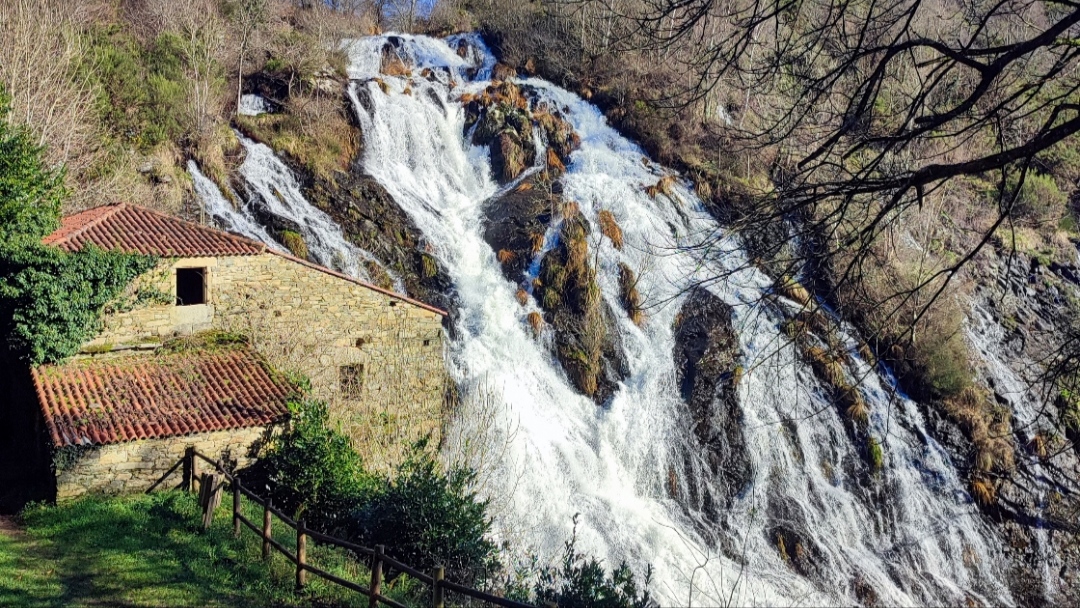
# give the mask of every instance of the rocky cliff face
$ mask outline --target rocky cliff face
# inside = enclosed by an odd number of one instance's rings
[[[1004,415],[1009,416],[1016,453],[1014,468],[1000,476],[996,503],[984,507],[987,517],[997,523],[1008,548],[1010,584],[1027,604],[1077,604],[1080,600],[1080,453],[1076,424],[1070,414],[1076,403],[1070,395],[1046,389],[1045,366],[1054,361],[1056,347],[1076,330],[1068,303],[1080,296],[1080,265],[1058,263],[1023,254],[990,252],[974,266],[976,284],[967,334],[975,355],[976,373]],[[968,445],[942,421],[938,426],[961,461]],[[1045,586],[1039,572],[1050,572],[1051,585]]]

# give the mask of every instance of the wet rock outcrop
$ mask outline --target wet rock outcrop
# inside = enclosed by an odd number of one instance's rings
[[[445,271],[429,251],[419,229],[375,179],[361,173],[357,167],[352,173],[338,175],[334,181],[313,177],[306,183],[306,194],[311,202],[328,214],[339,224],[348,239],[377,258],[382,265],[402,278],[407,294],[419,300],[448,310],[452,300],[452,284]],[[379,269],[368,264],[367,269],[374,280],[379,275]]]
[[[720,497],[697,495],[698,491],[688,483],[688,501],[704,506],[711,500],[713,509],[723,509],[750,483],[753,473],[742,428],[742,415],[737,400],[736,389],[742,374],[738,339],[733,327],[731,308],[719,298],[706,290],[698,288],[686,299],[676,319],[673,359],[676,366],[679,391],[689,410],[693,433],[705,450],[704,456],[712,478],[725,480],[725,494]]]
[[[494,175],[499,182],[504,184],[512,181],[537,162],[537,135],[551,152],[541,159],[553,173],[555,179],[569,160],[570,155],[580,144],[580,139],[558,110],[543,102],[538,102],[536,92],[532,87],[520,86],[508,81],[495,81],[479,95],[466,94],[461,98],[466,114],[466,130],[472,129],[472,142],[476,145],[487,146],[490,150]]]
[[[590,260],[588,243],[589,225],[579,213],[574,212],[575,205],[567,203],[564,207],[558,245],[546,252],[541,261],[540,272],[533,288],[545,313],[545,319],[555,330],[555,353],[574,386],[601,405],[612,396],[618,383],[629,374],[613,324],[613,313],[602,298],[594,267]]]

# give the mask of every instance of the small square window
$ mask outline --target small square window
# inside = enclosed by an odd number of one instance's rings
[[[205,275],[206,268],[178,268],[176,272],[176,306],[206,304]]]
[[[339,367],[339,374],[340,390],[343,396],[351,398],[361,397],[363,386],[364,365],[360,364],[354,364]]]

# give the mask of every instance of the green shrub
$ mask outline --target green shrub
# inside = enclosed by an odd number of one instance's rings
[[[622,563],[608,575],[597,559],[576,552],[576,532],[577,516],[575,516],[575,530],[570,540],[565,542],[562,566],[544,568],[539,573],[533,589],[536,603],[554,603],[561,608],[643,608],[654,605],[647,587],[651,580],[651,567],[646,572],[643,589],[639,589],[634,575],[626,563]],[[520,589],[515,595],[522,596]]]
[[[946,333],[940,332],[924,332],[914,346],[915,359],[922,368],[922,374],[932,391],[934,397],[945,398],[959,394],[972,383],[972,374],[969,362],[970,355],[962,334],[958,331]]]
[[[875,472],[880,471],[884,465],[884,457],[883,448],[881,442],[874,437],[870,437],[867,444],[868,454],[869,460],[872,467]]]
[[[83,64],[79,68],[82,77],[96,85],[97,96],[96,103],[102,126],[116,137],[146,151],[168,141],[176,141],[191,132],[191,82],[184,42],[177,34],[167,32],[144,44],[117,25],[91,30],[86,37],[88,47]],[[215,63],[210,68],[209,83],[214,94],[224,89],[223,67]]]
[[[1068,389],[1062,389],[1056,402],[1059,412],[1059,419],[1063,428],[1076,432],[1080,432],[1080,397]]]
[[[87,36],[89,47],[82,69],[87,79],[97,83],[97,104],[102,124],[116,136],[144,150],[148,150],[159,144],[179,137],[184,131],[182,124],[187,96],[187,80],[184,73],[183,63],[175,35],[163,34],[145,48],[132,36],[116,27],[94,30]]]
[[[308,250],[306,242],[301,234],[293,231],[286,230],[281,233],[281,240],[283,245],[295,256],[302,259],[308,259]]]
[[[444,473],[421,443],[402,467],[397,476],[367,503],[356,510],[354,531],[362,542],[368,546],[384,544],[389,555],[409,565],[427,570],[436,565],[444,565],[449,579],[467,585],[476,585],[491,578],[500,568],[497,558],[497,546],[488,538],[491,523],[487,515],[487,502],[479,500],[469,488],[475,476],[471,470],[458,467]]]
[[[21,359],[33,364],[59,361],[75,353],[95,330],[103,307],[121,294],[130,281],[153,266],[154,258],[106,251],[91,246],[73,254],[42,245],[40,240],[60,225],[60,206],[65,194],[62,184],[62,173],[45,167],[42,160],[42,149],[34,145],[26,129],[9,126],[4,119],[7,112],[6,100],[0,90],[0,327],[6,337],[6,346]]]
[[[19,247],[0,245],[0,322],[6,330],[8,347],[29,363],[36,364],[60,361],[76,353],[81,344],[93,336],[104,306],[119,296],[134,278],[153,267],[155,258],[104,251],[91,245],[73,254],[35,243]]]
[[[360,457],[355,452],[346,436],[329,426],[329,413],[326,403],[312,400],[289,403],[290,420],[286,430],[272,441],[265,452],[260,467],[270,485],[271,497],[276,505],[299,518],[306,518],[308,525],[321,531],[330,532],[341,528],[345,517],[356,503],[365,501],[376,490],[377,480],[364,470]]]
[[[1014,201],[1014,210],[1019,216],[1024,217],[1037,221],[1042,221],[1059,218],[1064,212],[1068,201],[1066,194],[1061,191],[1051,176],[1029,172],[1026,176]],[[1010,191],[1015,188],[1014,184],[1010,186]]]
[[[26,240],[36,242],[59,227],[61,203],[66,194],[63,184],[63,171],[47,168],[42,159],[43,149],[35,144],[32,134],[24,127],[12,127],[6,119],[10,109],[8,96],[0,85],[0,243],[11,245],[16,240]]]

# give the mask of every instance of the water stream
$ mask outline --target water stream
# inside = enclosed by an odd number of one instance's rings
[[[602,296],[618,311],[618,263],[640,270],[639,290],[653,306],[643,329],[620,316],[616,326],[630,372],[609,404],[600,407],[574,390],[542,339],[534,339],[525,317],[536,305],[521,307],[515,300],[516,285],[504,279],[495,255],[482,236],[485,205],[499,204],[487,151],[469,144],[460,96],[485,89],[494,60],[475,36],[463,58],[456,51],[462,37],[445,41],[422,37],[384,36],[357,40],[350,45],[350,92],[364,135],[363,169],[379,181],[420,228],[457,287],[457,333],[452,348],[453,372],[464,392],[496,392],[502,418],[471,430],[479,435],[515,429],[492,473],[487,492],[504,498],[496,514],[496,526],[517,558],[558,556],[578,514],[578,547],[614,565],[623,559],[640,572],[647,562],[654,568],[654,590],[664,604],[810,605],[857,601],[855,587],[869,585],[885,604],[957,603],[966,600],[1012,603],[999,571],[996,541],[975,507],[944,450],[930,437],[917,406],[894,392],[860,360],[851,373],[867,377],[861,388],[872,411],[871,429],[885,444],[885,472],[869,485],[849,473],[859,456],[816,380],[779,333],[780,314],[760,305],[772,280],[748,265],[734,238],[723,241],[708,259],[679,249],[718,229],[693,192],[681,183],[672,197],[650,197],[644,190],[667,172],[646,159],[642,150],[609,127],[597,107],[539,78],[524,80],[552,107],[561,108],[583,141],[564,176],[564,197],[576,201],[593,228],[590,249],[597,248]],[[669,471],[678,470],[686,452],[701,451],[689,428],[688,413],[675,384],[673,323],[689,285],[721,275],[708,289],[732,306],[746,369],[738,390],[753,479],[716,526],[664,490]],[[796,531],[816,549],[814,575],[803,578],[782,558],[768,530],[779,523]],[[622,226],[626,245],[621,252],[599,236],[598,212],[610,209]],[[416,67],[411,76],[391,77],[377,73],[385,46]],[[723,475],[709,478],[696,466],[692,483],[724,485]]]
[[[521,80],[551,106],[560,108],[582,140],[563,177],[564,197],[577,202],[592,228],[589,246],[597,255],[599,286],[612,310],[619,310],[619,263],[635,268],[649,314],[643,328],[617,314],[616,329],[629,372],[608,404],[600,406],[576,392],[550,350],[550,336],[535,337],[526,319],[537,303],[521,306],[483,234],[485,211],[506,189],[494,181],[487,149],[470,144],[460,95],[486,89],[495,61],[476,35],[446,39],[388,35],[351,40],[348,92],[364,135],[362,169],[376,179],[416,224],[454,284],[456,325],[450,350],[451,371],[466,400],[480,396],[488,408],[482,417],[467,409],[450,422],[450,436],[467,435],[499,451],[482,459],[483,492],[492,498],[496,531],[510,560],[555,560],[577,524],[577,548],[613,566],[624,560],[641,576],[647,564],[653,567],[652,591],[663,605],[811,605],[859,603],[871,591],[885,605],[1014,603],[1005,585],[998,541],[979,513],[945,450],[931,437],[918,406],[895,391],[886,377],[856,356],[848,374],[864,379],[860,388],[871,410],[870,429],[884,446],[884,472],[870,478],[860,473],[861,457],[821,385],[779,329],[787,304],[764,306],[773,281],[749,264],[735,237],[722,238],[707,257],[684,249],[719,230],[688,184],[677,182],[671,196],[650,197],[645,190],[668,172],[608,125],[597,107],[541,79]],[[676,383],[673,325],[690,286],[708,280],[708,290],[732,307],[745,371],[737,388],[751,477],[717,520],[667,491],[673,474],[680,486],[725,488],[726,475],[710,473]],[[366,254],[349,245],[321,211],[307,205],[287,168],[267,147],[242,139],[248,156],[241,171],[252,197],[302,226],[317,261],[356,273]],[[237,231],[270,243],[252,214],[201,192],[212,214]],[[794,531],[812,548],[810,574],[797,572],[777,548],[776,527]],[[620,252],[599,235],[598,213],[609,209],[621,224],[626,245]],[[385,47],[415,68],[409,76],[393,77],[379,73]]]

